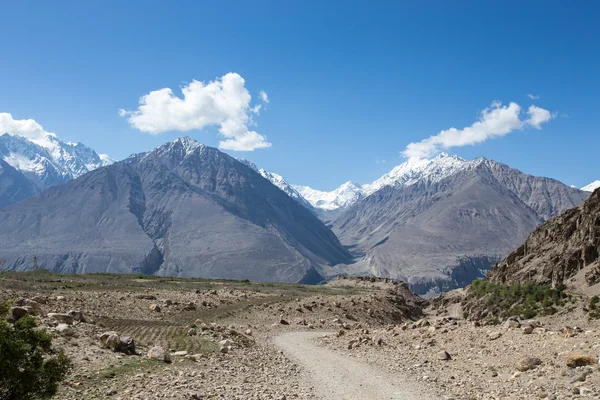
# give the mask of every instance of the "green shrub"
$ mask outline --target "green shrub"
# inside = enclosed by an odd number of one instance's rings
[[[532,281],[509,285],[498,284],[485,280],[475,280],[471,286],[471,295],[478,299],[484,299],[484,303],[489,310],[499,317],[504,318],[514,316],[519,316],[526,319],[534,318],[539,315],[551,315],[557,312],[556,306],[564,306],[569,297],[565,292],[565,285],[559,282],[554,289],[548,285],[542,285]]]
[[[36,329],[37,325],[34,318],[27,316],[22,318],[13,324],[8,323],[5,318],[9,308],[6,303],[1,303],[0,308],[0,400],[49,399],[56,393],[60,382],[64,379],[71,369],[72,363],[64,354],[53,351],[51,338],[50,334],[42,330]]]

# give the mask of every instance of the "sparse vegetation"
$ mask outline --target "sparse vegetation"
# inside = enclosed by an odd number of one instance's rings
[[[598,296],[593,296],[590,300],[588,308],[589,310],[589,318],[592,319],[600,319],[600,297]]]
[[[508,285],[497,284],[486,280],[475,280],[471,286],[471,291],[472,295],[477,301],[473,306],[483,305],[493,316],[503,318],[514,316],[519,316],[526,319],[533,318],[537,316],[551,315],[557,312],[557,307],[562,307],[570,300],[570,296],[565,292],[565,285],[559,284],[554,288],[548,285],[542,285],[532,281],[523,283]]]
[[[9,309],[8,303],[1,303],[0,311],[0,400],[49,399],[57,392],[59,383],[64,379],[71,369],[71,362],[64,354],[53,352],[51,336],[46,331],[37,329],[37,324],[32,317],[26,316],[11,324],[4,319]]]

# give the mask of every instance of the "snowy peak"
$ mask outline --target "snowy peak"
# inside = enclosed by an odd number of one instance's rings
[[[0,158],[24,174],[37,188],[42,189],[69,181],[97,168],[110,164],[114,161],[105,154],[102,158],[92,149],[80,143],[63,142],[52,134],[47,134],[44,138],[32,140],[21,136],[6,133],[0,136]]]
[[[467,161],[455,155],[449,155],[446,153],[442,153],[433,159],[415,158],[411,158],[399,165],[377,180],[370,184],[363,185],[364,194],[369,195],[377,191],[386,186],[409,186],[420,181],[425,180],[432,182],[437,182],[455,173],[472,165],[474,161]]]
[[[581,188],[582,191],[591,192],[595,191],[596,189],[600,188],[600,180],[597,180]]]
[[[324,210],[330,211],[349,206],[365,196],[362,188],[350,181],[348,181],[336,189],[330,192],[321,191],[313,189],[307,186],[293,186],[313,207]]]
[[[346,182],[338,188],[330,192],[319,191],[306,186],[294,186],[314,207],[326,210],[335,210],[339,208],[345,208],[387,186],[409,186],[421,181],[437,182],[462,170],[477,165],[486,159],[467,161],[455,155],[449,155],[444,152],[432,159],[411,158],[394,168],[388,173],[370,184],[358,185],[351,182]]]

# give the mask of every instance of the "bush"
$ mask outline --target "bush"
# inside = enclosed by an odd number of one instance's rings
[[[53,352],[50,333],[37,329],[36,321],[31,317],[27,316],[20,319],[13,324],[8,323],[5,318],[9,308],[6,303],[0,303],[0,400],[50,399],[57,391],[58,385],[72,369],[72,362],[62,353]]]
[[[565,286],[561,283],[557,284],[554,289],[548,285],[542,285],[532,281],[509,285],[498,284],[485,280],[475,280],[471,286],[471,295],[477,299],[484,300],[485,305],[493,314],[503,318],[514,316],[518,316],[528,319],[536,317],[538,315],[551,315],[557,312],[556,306],[564,306],[569,297],[565,292]]]

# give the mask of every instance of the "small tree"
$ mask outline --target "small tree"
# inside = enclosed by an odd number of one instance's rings
[[[55,352],[52,348],[52,340],[50,334],[42,330],[36,329],[37,324],[33,317],[27,316],[20,319],[13,324],[8,323],[5,318],[9,308],[6,303],[0,303],[0,400],[50,399],[57,391],[59,383],[63,380],[72,368],[72,362],[61,352]]]

